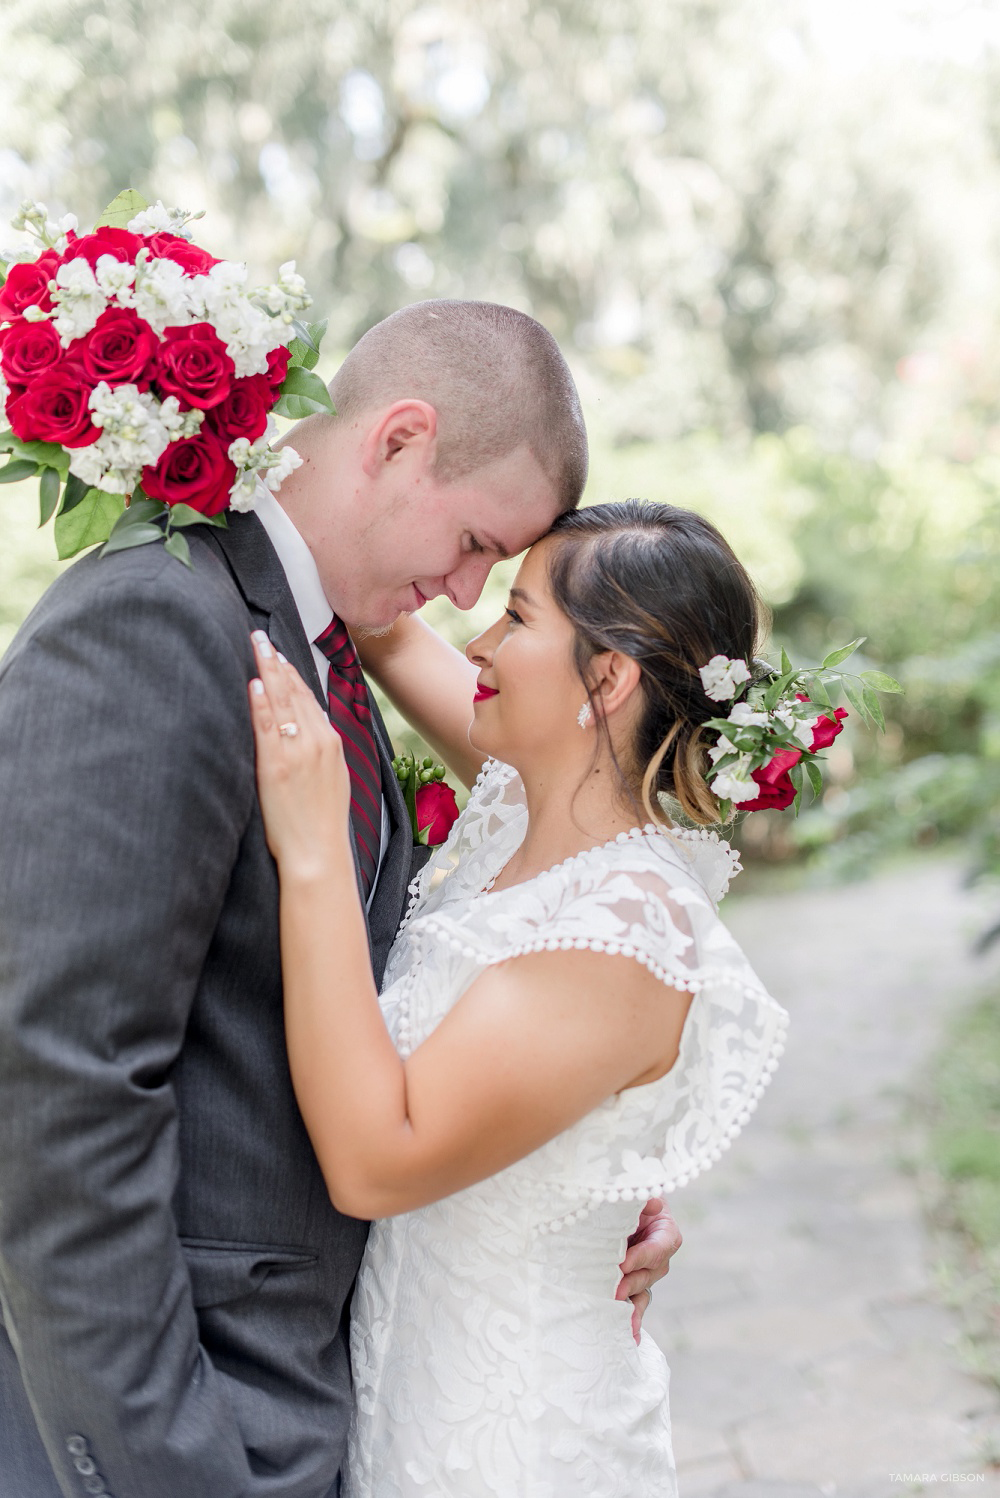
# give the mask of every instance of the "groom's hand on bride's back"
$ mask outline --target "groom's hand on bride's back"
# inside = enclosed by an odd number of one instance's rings
[[[642,1318],[651,1300],[651,1286],[668,1274],[671,1258],[682,1245],[682,1236],[665,1202],[655,1197],[648,1202],[641,1213],[637,1230],[629,1237],[626,1255],[620,1266],[623,1275],[616,1292],[616,1300],[631,1299],[633,1304],[632,1331],[637,1344],[640,1340]]]

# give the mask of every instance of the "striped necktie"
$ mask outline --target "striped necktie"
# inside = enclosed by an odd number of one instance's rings
[[[314,642],[330,663],[327,692],[330,721],[342,739],[351,782],[351,821],[358,851],[365,897],[370,894],[377,869],[381,840],[381,774],[367,691],[359,663],[345,625],[335,616],[331,623]]]

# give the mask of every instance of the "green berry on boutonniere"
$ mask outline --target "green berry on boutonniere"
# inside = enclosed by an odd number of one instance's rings
[[[418,762],[412,752],[407,751],[393,759],[393,769],[403,790],[415,843],[424,846],[436,846],[445,841],[459,813],[454,791],[445,782],[445,767],[427,756]]]

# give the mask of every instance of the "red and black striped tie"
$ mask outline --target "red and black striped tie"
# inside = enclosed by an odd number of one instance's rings
[[[356,654],[345,626],[335,615],[331,623],[314,642],[330,663],[327,689],[330,721],[341,737],[350,774],[352,794],[351,819],[357,845],[365,897],[370,893],[377,869],[381,840],[381,774],[366,686]]]

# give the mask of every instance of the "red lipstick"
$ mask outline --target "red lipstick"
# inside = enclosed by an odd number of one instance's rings
[[[474,695],[474,702],[482,701],[499,694],[497,689],[493,689],[485,686],[479,685]]]

